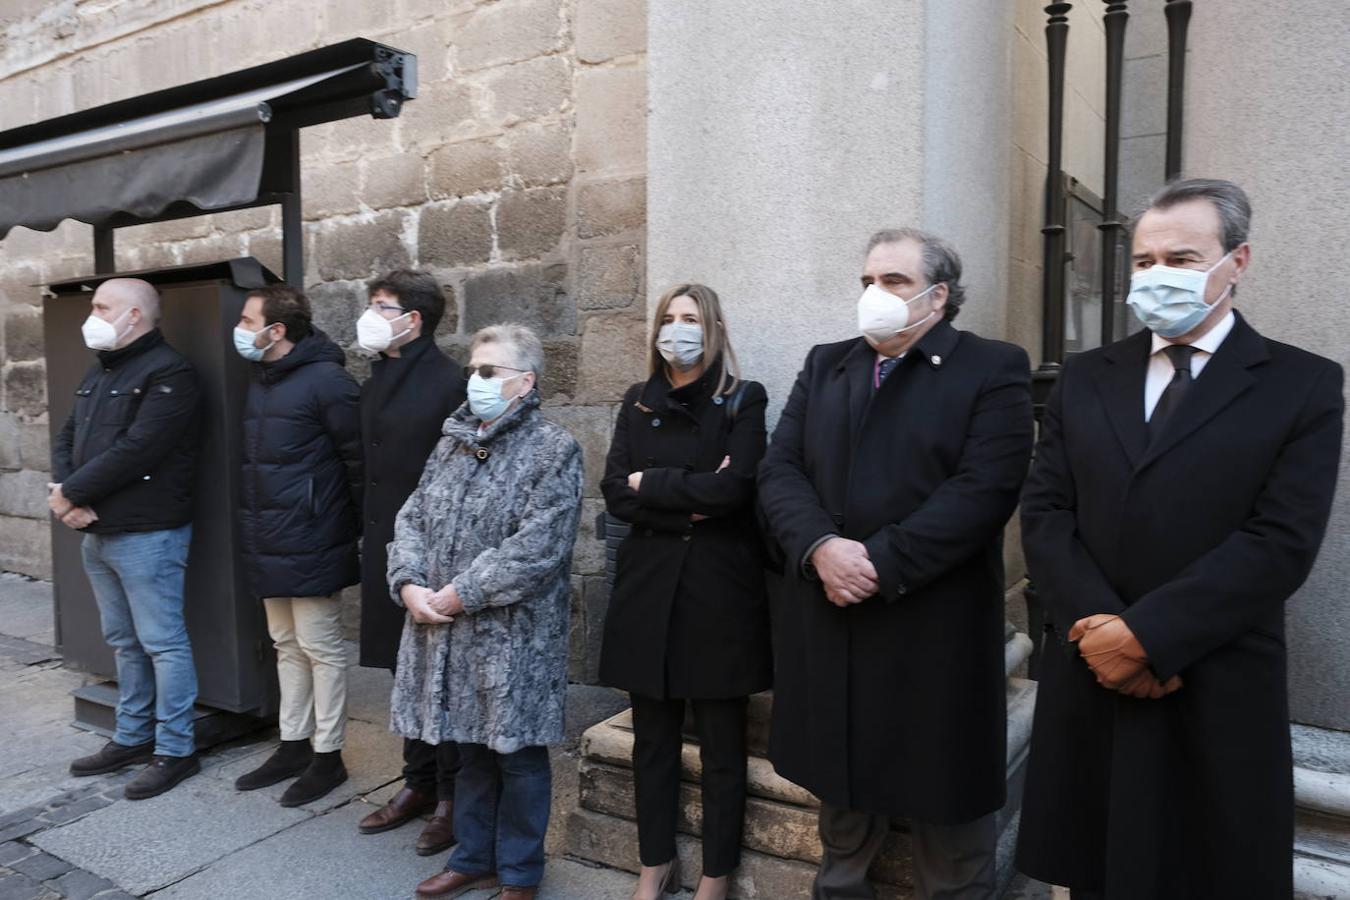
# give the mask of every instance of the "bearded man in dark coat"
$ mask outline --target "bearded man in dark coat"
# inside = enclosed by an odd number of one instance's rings
[[[919,896],[986,900],[995,894],[996,820],[1006,793],[1003,528],[1014,509],[1029,460],[1033,437],[1028,356],[1020,348],[955,329],[951,323],[964,301],[960,258],[944,241],[911,229],[878,232],[869,243],[857,312],[860,337],[812,348],[787,402],[760,470],[760,500],[786,565],[771,605],[776,667],[770,756],[779,774],[815,793],[822,801],[819,825],[824,854],[813,892],[815,900],[874,897],[865,873],[888,835],[890,817],[909,818]]]

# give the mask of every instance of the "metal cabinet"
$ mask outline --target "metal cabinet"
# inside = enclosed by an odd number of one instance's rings
[[[232,334],[248,291],[280,280],[253,258],[219,263],[67,280],[50,285],[44,309],[50,425],[53,442],[73,408],[74,394],[94,357],[82,341],[80,326],[90,311],[92,293],[102,281],[117,277],[135,277],[154,283],[162,294],[161,328],[168,343],[191,361],[198,375],[204,403],[192,539],[185,588],[186,615],[199,681],[199,706],[260,716],[275,713],[275,667],[261,603],[247,595],[238,562],[236,526],[240,464],[240,417],[249,374],[233,347]],[[80,558],[81,534],[53,521],[53,568],[58,646],[69,664],[101,676],[115,676],[114,655],[102,637],[97,607]]]

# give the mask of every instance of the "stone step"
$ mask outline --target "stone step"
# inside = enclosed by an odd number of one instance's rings
[[[817,838],[816,810],[751,796],[747,798],[743,837],[743,847],[766,856],[818,865],[822,849]],[[581,764],[579,805],[583,810],[616,818],[632,819],[636,813],[632,771],[589,761]],[[1014,875],[1012,864],[1025,770],[1025,754],[1017,769],[1010,774],[1008,803],[999,815],[1000,840],[998,870],[1001,885],[1006,885]],[[911,879],[908,832],[904,822],[896,821],[871,874],[874,881],[906,887]],[[681,784],[677,831],[694,838],[702,837],[702,811],[698,786],[685,782]]]
[[[630,872],[637,872],[639,867],[637,829],[636,822],[579,808],[569,815],[567,852],[576,857]],[[730,897],[748,900],[786,900],[809,897],[816,870],[813,864],[769,855],[752,850],[744,850],[739,868],[732,877]],[[682,885],[691,890],[696,887],[701,874],[701,842],[695,837],[680,833],[676,838]],[[911,888],[882,882],[877,887],[878,900],[907,900],[913,896]]]
[[[623,768],[630,768],[633,748],[631,708],[589,728],[582,737],[581,754],[586,759]],[[1007,751],[1009,776],[1021,768],[1028,752],[1035,703],[1036,685],[1034,681],[1012,677],[1007,687],[1008,719]],[[752,796],[810,808],[818,807],[818,801],[809,792],[779,776],[763,753],[752,750],[748,765],[748,792]],[[682,779],[696,783],[701,781],[701,764],[696,737],[687,736],[681,752]],[[762,694],[752,698],[752,704],[761,699],[771,703],[771,694]]]
[[[767,756],[773,696],[772,690],[750,696],[747,709],[747,744],[751,755]],[[1027,635],[1015,631],[1012,626],[1008,624],[1005,647],[1005,674],[1010,678],[1029,658],[1033,649],[1033,643]],[[691,708],[686,711],[684,730],[687,737],[693,738],[696,732]]]
[[[1350,774],[1315,770],[1294,766],[1295,800],[1299,809],[1341,819],[1350,822]]]
[[[821,857],[816,810],[751,796],[747,798],[743,837],[743,847],[773,857],[818,865]],[[582,763],[579,804],[584,810],[631,820],[635,815],[634,783],[631,770],[586,761]],[[909,836],[903,825],[896,823],[873,869],[872,876],[876,881],[903,885],[908,883]],[[701,837],[703,819],[699,786],[684,781],[681,785],[677,830],[693,837]]]
[[[626,769],[631,767],[634,740],[631,723],[631,709],[587,729],[583,737],[581,751],[584,760]],[[748,761],[748,791],[750,795],[804,807],[818,807],[818,800],[807,791],[781,777],[774,771],[771,763],[762,756],[752,755]],[[686,739],[681,752],[682,778],[690,782],[700,783],[702,770],[698,744]]]
[[[1350,820],[1350,733],[1304,725],[1294,724],[1291,728],[1291,746],[1294,762],[1295,798],[1299,809]]]
[[[1295,896],[1299,900],[1321,900],[1350,898],[1350,733],[1296,724],[1291,727],[1291,741],[1295,765],[1294,770],[1295,799],[1297,807],[1294,868]]]
[[[738,875],[737,897],[804,896],[821,853],[815,824],[819,802],[810,793],[775,774],[770,761],[756,756],[747,760],[748,794],[743,840],[748,868]],[[579,817],[568,821],[569,852],[595,862],[634,870],[637,865],[634,785],[631,767],[633,740],[630,714],[626,711],[589,729],[583,737],[579,792]],[[1006,886],[1014,874],[1012,865],[1035,698],[1035,683],[1011,678],[1008,688],[1008,802],[999,817],[1000,839],[998,866],[1000,887]],[[697,744],[687,740],[681,749],[682,777],[677,829],[694,850],[681,845],[681,855],[695,855],[703,821],[700,798],[701,763]],[[911,896],[911,876],[908,832],[903,822],[896,822],[871,875],[897,897]],[[624,855],[610,848],[595,850],[594,842],[607,833],[627,833],[625,829],[634,830]],[[755,891],[780,889],[788,878],[803,878],[801,893],[775,894]],[[787,868],[781,872],[770,869],[773,862]],[[695,882],[698,870],[686,868]],[[809,868],[805,876],[799,871],[802,866]]]
[[[1326,816],[1300,808],[1296,819],[1295,852],[1303,857],[1321,859],[1341,866],[1350,867],[1350,820],[1336,816]]]
[[[1303,856],[1296,850],[1294,861],[1294,887],[1293,900],[1345,900],[1350,897],[1350,866],[1334,863],[1320,858]]]

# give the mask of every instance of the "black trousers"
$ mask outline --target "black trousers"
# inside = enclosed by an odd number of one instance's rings
[[[679,808],[682,732],[686,702],[692,704],[702,763],[703,875],[716,878],[730,874],[739,864],[746,795],[747,765],[746,728],[747,697],[727,700],[656,699],[632,694],[634,741],[633,761],[641,863],[648,866],[664,865],[676,855],[676,827]]]
[[[403,776],[407,787],[424,795],[435,794],[439,800],[453,800],[455,792],[455,782],[460,766],[458,745],[452,742],[433,745],[417,740],[405,738],[403,746]]]

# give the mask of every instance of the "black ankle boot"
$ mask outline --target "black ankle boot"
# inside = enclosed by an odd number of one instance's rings
[[[153,756],[152,762],[124,787],[124,796],[129,800],[140,800],[152,798],[169,790],[185,779],[200,772],[201,768],[198,758],[195,753],[186,757]]]
[[[312,802],[324,796],[347,780],[348,774],[342,761],[340,750],[326,753],[315,753],[309,766],[295,782],[287,788],[279,802],[282,807],[293,807]]]
[[[301,774],[309,765],[313,756],[312,748],[308,739],[293,741],[282,741],[277,749],[260,767],[239,777],[234,784],[237,791],[248,791],[270,786],[284,780]]]
[[[153,740],[138,745],[128,746],[110,740],[96,753],[72,761],[69,767],[70,774],[82,777],[110,773],[128,766],[152,762],[155,745]]]

